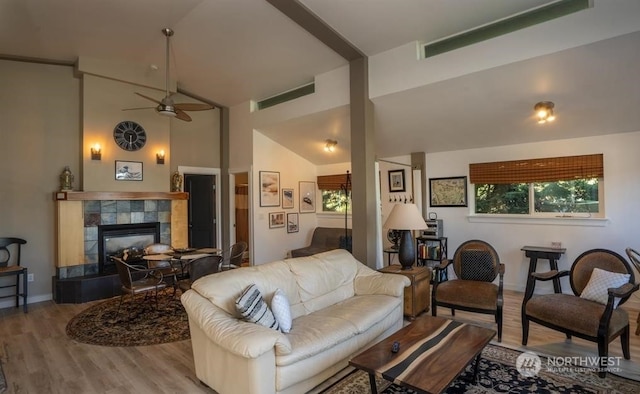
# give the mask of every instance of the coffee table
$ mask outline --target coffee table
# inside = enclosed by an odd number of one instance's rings
[[[474,372],[474,382],[477,376],[477,368],[481,352],[497,333],[493,330],[443,318],[424,315],[385,339],[351,359],[349,364],[369,374],[372,393],[377,393],[375,375],[421,393],[441,393],[463,372],[467,365],[475,359]],[[398,353],[391,352],[394,341],[399,342],[400,346]]]

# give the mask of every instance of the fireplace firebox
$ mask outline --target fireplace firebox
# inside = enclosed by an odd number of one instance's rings
[[[101,225],[98,226],[98,266],[99,274],[110,274],[117,273],[117,269],[114,262],[108,256],[120,254],[124,249],[136,249],[141,250],[148,245],[160,242],[160,222],[150,222],[148,223]]]

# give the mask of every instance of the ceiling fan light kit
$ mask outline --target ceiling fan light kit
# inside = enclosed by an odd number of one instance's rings
[[[160,101],[151,97],[135,92],[138,95],[157,104],[155,108],[160,115],[171,117],[175,117],[178,119],[189,122],[193,119],[184,111],[200,111],[213,109],[214,107],[208,104],[192,103],[174,103],[169,92],[170,64],[170,37],[174,35],[174,31],[168,27],[161,30],[166,38],[166,45],[165,68],[166,73],[165,78],[165,97]],[[124,110],[133,110],[144,109],[146,108],[132,108]]]

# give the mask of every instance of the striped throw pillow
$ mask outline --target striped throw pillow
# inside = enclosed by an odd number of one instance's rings
[[[279,330],[279,325],[272,312],[264,300],[260,291],[256,285],[253,284],[246,288],[240,297],[236,301],[236,309],[245,321],[259,324],[263,326],[277,330]]]

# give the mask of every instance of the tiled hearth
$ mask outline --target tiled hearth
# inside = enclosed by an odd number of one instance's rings
[[[85,264],[57,268],[57,275],[59,279],[65,279],[98,274],[98,225],[160,222],[160,242],[171,244],[171,200],[95,200],[83,202],[84,234],[84,250]]]

